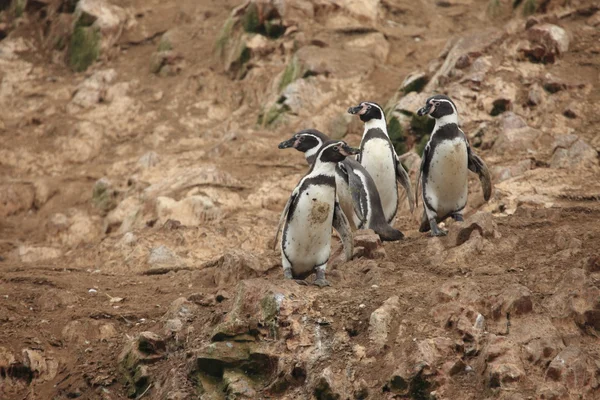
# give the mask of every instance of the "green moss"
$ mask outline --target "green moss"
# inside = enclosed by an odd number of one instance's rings
[[[253,2],[247,8],[245,13],[242,18],[242,24],[245,31],[251,33],[258,33],[261,27],[259,16],[258,6]]]
[[[425,86],[428,82],[428,78],[425,76],[421,76],[414,79],[404,87],[402,88],[402,92],[406,94],[414,91],[415,92],[421,92]]]
[[[410,126],[412,131],[418,139],[425,135],[429,135],[433,129],[435,124],[435,120],[426,116],[418,116],[414,113],[411,118]]]
[[[215,49],[218,55],[222,57],[225,53],[225,50],[229,42],[233,29],[235,22],[233,18],[229,17],[225,22],[216,40],[215,45]]]
[[[257,121],[260,126],[267,127],[273,125],[281,119],[281,117],[290,109],[286,105],[276,104],[269,108],[269,110],[260,114]]]
[[[60,36],[55,39],[54,49],[61,51],[65,49],[66,46],[66,42],[65,37],[61,36]]]
[[[387,118],[388,124],[388,133],[397,154],[404,154],[406,151],[406,146],[405,142],[406,140],[403,129],[399,121],[396,117],[392,116]]]
[[[24,12],[27,5],[27,0],[15,0],[13,3],[13,9],[15,17],[18,18],[22,16]]]
[[[283,90],[291,83],[297,79],[301,76],[301,66],[296,56],[293,56],[289,63],[287,64],[280,81],[279,86],[279,91]]]
[[[500,15],[501,11],[501,5],[500,0],[489,0],[487,8],[487,13],[489,17],[494,18],[498,17]]]
[[[72,69],[77,72],[85,71],[92,63],[96,61],[99,55],[99,47],[101,38],[100,33],[96,28],[77,26],[74,30],[71,38],[70,49],[69,63]]]
[[[169,51],[173,49],[173,47],[171,43],[168,38],[166,38],[163,36],[159,42],[157,50],[158,52]]]
[[[261,300],[261,307],[263,322],[269,329],[271,337],[276,339],[278,335],[278,321],[277,317],[279,312],[279,307],[276,299],[273,293],[270,293]]]
[[[536,0],[525,0],[523,6],[522,13],[525,17],[529,16],[533,14],[537,11],[537,4]]]
[[[429,134],[422,137],[421,138],[419,142],[415,148],[415,150],[419,156],[422,156],[424,149],[429,139],[430,135]]]

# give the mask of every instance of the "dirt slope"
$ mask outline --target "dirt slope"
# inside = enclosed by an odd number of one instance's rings
[[[591,399],[600,398],[600,258],[598,131],[600,13],[594,1],[544,1],[528,19],[522,15],[529,2],[459,0],[414,2],[401,0],[195,1],[15,1],[0,10],[0,399],[124,398],[200,399]],[[495,192],[487,204],[473,175],[465,224],[449,223],[450,236],[438,240],[416,232],[421,208],[411,215],[403,198],[395,226],[406,234],[404,241],[382,244],[370,233],[357,234],[358,255],[348,263],[334,257],[327,272],[332,286],[322,289],[283,281],[279,255],[270,245],[280,213],[290,193],[307,168],[299,152],[278,150],[276,145],[301,128],[314,127],[358,145],[363,126],[344,111],[362,100],[378,101],[398,127],[394,137],[415,180],[419,147],[428,131],[413,113],[430,93],[449,94],[457,102],[463,128],[493,173]],[[73,57],[92,46],[99,58],[80,73]],[[79,48],[73,37],[98,33],[98,41]],[[408,75],[423,77],[421,84],[403,89]]]

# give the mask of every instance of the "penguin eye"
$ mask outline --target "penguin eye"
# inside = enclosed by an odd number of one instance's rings
[[[301,142],[305,139],[304,136],[300,136],[299,135],[298,140]]]
[[[333,150],[337,152],[337,150],[338,152],[340,148],[339,147],[339,146],[335,146],[334,145]]]
[[[367,110],[369,110],[373,107],[370,105],[369,105],[367,106]]]

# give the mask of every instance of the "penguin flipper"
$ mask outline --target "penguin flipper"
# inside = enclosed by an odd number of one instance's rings
[[[346,169],[348,180],[348,186],[350,190],[353,202],[354,211],[360,220],[360,221],[365,222],[366,217],[365,215],[365,211],[367,208],[367,203],[368,199],[364,184],[359,176],[350,168]]]
[[[412,188],[408,174],[402,165],[397,155],[395,155],[396,163],[396,177],[399,182],[406,192],[407,197],[411,213],[414,211],[415,205],[414,196],[412,190]]]
[[[489,201],[492,193],[492,183],[490,174],[488,169],[484,161],[478,156],[469,149],[468,156],[468,166],[469,170],[478,174],[481,183],[485,201]]]
[[[297,195],[298,194],[294,191],[288,200],[280,217],[275,236],[273,242],[273,250],[276,250],[277,246],[277,240],[283,226],[283,224],[288,214],[291,203],[293,202]]]
[[[337,200],[335,202],[333,218],[333,227],[339,234],[341,238],[344,250],[346,257],[346,261],[348,261],[352,258],[353,254],[353,237],[351,228],[347,218],[340,206]]]

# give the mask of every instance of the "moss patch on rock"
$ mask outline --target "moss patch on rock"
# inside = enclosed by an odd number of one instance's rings
[[[96,28],[92,27],[76,26],[71,37],[69,56],[69,64],[74,71],[79,72],[84,71],[99,58],[100,46],[101,34]]]
[[[404,132],[398,118],[392,116],[386,120],[388,120],[388,133],[397,154],[404,154],[406,151],[406,140]]]
[[[280,92],[285,89],[288,85],[297,79],[301,77],[302,73],[302,68],[300,63],[297,57],[293,56],[288,64],[287,64],[280,81],[278,88]]]

